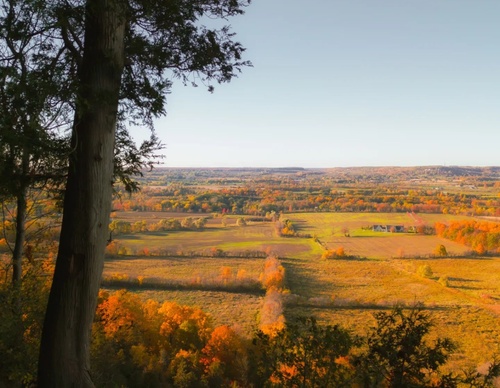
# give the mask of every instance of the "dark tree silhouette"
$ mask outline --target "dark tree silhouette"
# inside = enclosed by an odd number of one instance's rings
[[[243,13],[242,7],[249,2],[236,0],[166,1],[87,0],[84,4],[60,3],[54,10],[66,49],[74,54],[78,64],[74,122],[68,178],[64,199],[63,219],[58,257],[43,330],[39,364],[38,383],[40,387],[69,386],[93,386],[89,371],[89,350],[90,334],[103,267],[104,253],[107,238],[114,169],[114,149],[117,123],[127,120],[151,126],[154,118],[165,113],[165,94],[171,86],[170,74],[189,82],[191,74],[202,82],[229,82],[241,67],[250,64],[240,59],[244,49],[239,43],[233,41],[233,36],[228,27],[209,29],[201,25],[199,21],[204,16],[225,18]]]

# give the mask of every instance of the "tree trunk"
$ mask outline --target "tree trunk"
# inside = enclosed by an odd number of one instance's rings
[[[68,178],[64,201],[63,218],[57,262],[43,329],[38,372],[38,387],[93,387],[89,371],[89,357],[90,337],[102,272],[112,196],[114,143],[119,93],[123,68],[125,24],[125,0],[86,0],[84,55],[79,73],[79,95],[73,129],[73,145],[75,150],[70,159]]]
[[[28,185],[29,163],[30,156],[28,150],[24,146],[22,158],[20,185],[17,191],[16,196],[17,205],[16,210],[16,229],[14,249],[12,253],[12,261],[13,269],[12,284],[14,292],[13,297],[13,306],[19,317],[23,314],[21,303],[22,262],[24,247],[26,236],[26,228],[25,226],[27,214],[27,201]],[[22,341],[22,333],[18,339]]]
[[[16,230],[14,250],[12,255],[13,271],[12,283],[15,289],[20,288],[22,275],[22,256],[26,233],[25,226],[27,207],[26,199],[27,195],[27,188],[24,183],[17,194],[16,223]]]

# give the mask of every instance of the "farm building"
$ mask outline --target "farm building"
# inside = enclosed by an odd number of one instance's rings
[[[403,225],[372,225],[372,230],[376,232],[386,232],[401,233],[405,232],[405,229]]]

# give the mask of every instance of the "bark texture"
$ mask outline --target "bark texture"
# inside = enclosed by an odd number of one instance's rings
[[[68,179],[64,201],[63,218],[58,256],[44,324],[39,362],[38,387],[93,387],[89,369],[89,355],[90,337],[102,272],[112,196],[114,143],[119,92],[123,69],[125,28],[126,24],[124,0],[87,0],[86,7],[84,52],[79,74],[79,93],[73,130],[73,153],[70,159]]]

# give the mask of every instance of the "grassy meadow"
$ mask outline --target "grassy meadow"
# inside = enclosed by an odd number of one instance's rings
[[[495,352],[500,354],[500,257],[470,257],[470,248],[432,235],[374,232],[366,227],[376,224],[412,226],[415,221],[410,215],[402,213],[292,213],[286,215],[300,232],[314,237],[278,237],[272,222],[250,222],[245,226],[236,226],[236,216],[210,219],[205,229],[199,231],[150,232],[118,236],[116,241],[133,253],[109,257],[105,264],[104,278],[108,279],[107,286],[115,288],[124,284],[145,299],[170,300],[200,307],[211,314],[214,323],[232,325],[249,334],[257,327],[265,292],[259,282],[264,262],[264,257],[244,257],[245,252],[273,252],[279,256],[286,272],[285,315],[287,319],[301,315],[315,315],[321,322],[342,324],[357,333],[363,333],[374,321],[372,314],[398,303],[408,305],[421,301],[432,312],[436,325],[434,335],[449,336],[460,345],[460,351],[455,354],[449,367],[475,366],[488,360]],[[350,257],[330,260],[320,259],[325,247],[334,249],[341,245]],[[431,224],[465,217],[418,214],[422,221]],[[143,220],[146,213],[116,213],[117,219]],[[144,249],[177,252],[168,256],[133,254]],[[436,258],[432,253],[439,244],[445,244],[449,257]],[[429,266],[432,272],[426,277],[419,275],[423,266]],[[154,213],[155,222],[162,216],[171,214]],[[215,248],[222,252],[219,257],[211,255]],[[120,276],[128,281],[119,283]],[[347,228],[350,237],[344,236]]]

